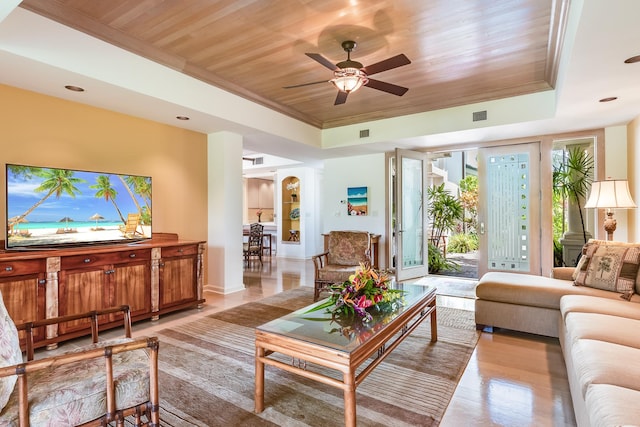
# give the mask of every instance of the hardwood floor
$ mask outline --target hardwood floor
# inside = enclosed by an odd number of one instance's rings
[[[526,334],[521,334],[505,331],[491,334],[483,332],[476,348],[441,422],[441,426],[574,426],[575,422],[564,362],[558,340]]]
[[[576,426],[573,411],[565,367],[558,340],[533,335],[504,331],[492,333],[483,332],[440,425],[447,427],[472,426]],[[256,262],[246,269],[244,276],[246,290],[225,296],[206,292],[206,306],[200,310],[189,310],[164,316],[157,322],[146,321],[137,323],[133,327],[135,335],[149,335],[155,330],[190,321],[200,316],[266,297],[293,288],[312,285],[313,267],[311,260],[293,260],[267,257],[262,267]],[[473,310],[474,304],[472,299],[440,296],[437,303],[461,309]]]

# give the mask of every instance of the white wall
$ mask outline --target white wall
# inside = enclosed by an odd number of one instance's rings
[[[381,235],[379,246],[381,253],[386,244],[385,216],[386,198],[386,172],[385,153],[326,160],[323,173],[321,206],[323,211],[321,233],[327,233],[333,230],[359,230]],[[347,187],[367,186],[368,190],[368,216],[348,216],[347,211]],[[380,267],[386,267],[384,260],[384,254],[379,254]]]

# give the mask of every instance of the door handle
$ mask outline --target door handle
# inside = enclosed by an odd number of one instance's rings
[[[485,226],[484,222],[481,222],[479,227],[480,229],[480,234],[485,234]]]

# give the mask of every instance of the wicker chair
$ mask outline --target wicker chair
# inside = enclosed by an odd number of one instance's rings
[[[98,426],[113,422],[118,426],[123,426],[126,418],[128,423],[138,426],[159,426],[158,369],[158,340],[154,337],[131,339],[131,323],[130,310],[128,306],[36,321],[16,326],[9,316],[0,293],[0,425],[69,425]],[[91,321],[93,344],[64,354],[34,360],[33,341],[33,330],[50,325],[87,318]],[[98,318],[102,315],[122,315],[124,319],[125,338],[111,341],[98,342]],[[26,362],[24,362],[19,342],[19,330],[23,335],[26,347]]]
[[[329,235],[327,251],[321,254],[313,256],[314,267],[315,271],[314,292],[314,302],[319,299],[321,292],[328,290],[329,286],[335,283],[341,283],[348,279],[351,274],[353,274],[360,263],[370,263],[370,233],[362,231],[331,231]]]

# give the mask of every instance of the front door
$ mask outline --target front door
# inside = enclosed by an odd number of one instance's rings
[[[480,245],[478,270],[480,277],[488,271],[496,270],[535,274],[541,274],[541,249],[540,240],[541,236],[540,205],[540,143],[534,143],[478,149],[479,204],[478,221],[479,227],[478,233]]]

